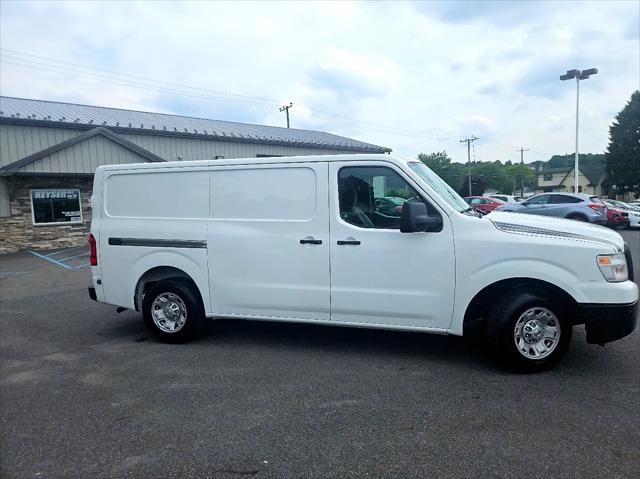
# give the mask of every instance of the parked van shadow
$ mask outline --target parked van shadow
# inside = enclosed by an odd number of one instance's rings
[[[430,365],[462,367],[466,369],[511,375],[511,371],[501,368],[493,361],[482,329],[472,331],[469,336],[461,337],[412,332],[293,323],[223,319],[207,322],[201,337],[190,343],[175,346],[200,355],[205,348],[261,349],[263,354],[267,349],[277,353],[296,353],[345,356],[354,361],[371,359],[393,367],[403,367],[410,364],[430,363]],[[583,329],[576,326],[571,347],[561,366],[554,370],[558,373],[585,376],[597,371],[615,368],[621,352],[615,351],[617,344],[604,348],[586,344]],[[157,342],[146,329],[140,313],[129,311],[112,317],[97,334],[104,339],[137,342]]]
[[[279,350],[348,354],[361,357],[374,356],[378,359],[384,358],[422,361],[426,360],[440,362],[459,363],[484,369],[496,367],[487,353],[486,346],[482,340],[423,333],[320,325],[242,320],[220,319],[208,323],[203,336],[197,343],[214,346],[222,344],[242,346],[247,345],[273,348]]]
[[[485,369],[496,368],[486,349],[486,344],[479,338],[458,337],[423,333],[294,323],[224,319],[218,319],[213,321],[207,321],[201,337],[183,346],[190,348],[231,346],[238,349],[251,347],[266,348],[281,352],[291,352],[295,351],[356,356],[363,358],[374,356],[376,359],[430,361],[464,364]],[[138,342],[155,341],[146,328],[140,313],[128,311],[107,319],[97,335],[108,340],[122,340]]]

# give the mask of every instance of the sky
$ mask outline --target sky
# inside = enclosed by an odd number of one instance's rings
[[[392,148],[395,153],[410,156],[444,150],[456,161],[467,161],[467,147],[460,140],[475,135],[471,159],[482,161],[520,161],[519,147],[530,149],[524,155],[525,162],[548,159],[552,155],[574,152],[576,81],[561,82],[558,77],[569,69],[599,68],[598,74],[580,83],[580,153],[603,153],[608,145],[608,127],[640,84],[640,0],[583,2],[578,1],[368,2],[78,2],[35,2],[0,0],[0,95],[52,100],[252,123],[286,126],[286,118],[278,107],[292,102],[290,127],[326,131]]]

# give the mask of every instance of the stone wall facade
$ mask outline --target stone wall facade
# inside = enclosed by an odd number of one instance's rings
[[[86,244],[91,220],[91,210],[89,204],[89,199],[92,193],[93,175],[65,175],[29,176],[16,175],[7,178],[10,204],[10,216],[0,218],[0,254],[25,250],[45,250]],[[77,223],[50,225],[33,225],[30,189],[79,189],[82,213],[82,223]]]

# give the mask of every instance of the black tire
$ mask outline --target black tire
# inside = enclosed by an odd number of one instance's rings
[[[510,291],[499,297],[490,311],[488,318],[488,333],[491,349],[498,362],[510,369],[524,373],[533,373],[547,370],[554,366],[565,354],[569,346],[572,335],[572,326],[566,308],[561,304],[545,299],[543,294],[526,292]],[[540,331],[536,329],[533,334],[525,333],[525,329],[518,322],[525,312],[531,312],[533,320],[536,313],[542,316],[541,322],[547,321],[549,325],[557,324],[559,328],[559,338],[554,344],[551,338],[531,345],[521,337],[520,344],[524,349],[528,349],[528,353],[521,352],[516,342],[516,329],[519,325],[521,336],[528,334],[531,340],[535,340],[535,335]],[[538,358],[532,357],[539,353],[538,348],[552,349],[550,353],[540,353]],[[523,318],[524,326],[535,323],[529,323],[527,319]],[[556,344],[552,347],[547,345]],[[550,317],[547,312],[551,313]]]
[[[574,221],[588,222],[588,218],[583,215],[579,214],[572,214],[568,216],[567,215],[567,219],[576,220]]]
[[[178,280],[165,280],[157,283],[145,293],[142,305],[142,310],[145,323],[151,334],[161,341],[171,343],[181,343],[194,339],[202,330],[205,320],[204,309],[199,294],[191,284]],[[175,300],[170,302],[176,305],[178,311],[182,314],[183,310],[186,310],[183,324],[174,331],[167,331],[171,324],[175,325],[181,321],[173,321],[165,322],[163,331],[161,319],[157,325],[153,315],[154,301],[164,295]]]

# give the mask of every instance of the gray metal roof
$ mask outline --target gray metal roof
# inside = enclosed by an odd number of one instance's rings
[[[102,126],[111,130],[149,133],[184,136],[195,136],[227,141],[275,144],[321,148],[338,149],[349,151],[371,153],[387,153],[391,149],[320,131],[306,130],[205,119],[166,114],[48,101],[0,96],[0,121],[10,121],[14,123],[26,123],[57,127],[70,127],[86,129]]]
[[[573,166],[569,167],[559,167],[545,168],[538,171],[538,174],[559,173],[568,172],[572,170]]]

